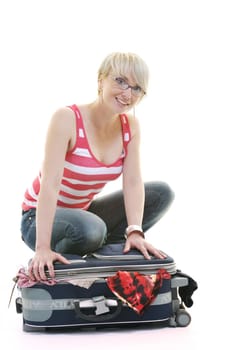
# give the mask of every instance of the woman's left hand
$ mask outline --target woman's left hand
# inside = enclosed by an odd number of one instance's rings
[[[129,237],[127,239],[125,244],[124,253],[131,251],[129,250],[134,248],[138,250],[144,255],[145,259],[146,259],[150,260],[151,258],[150,254],[158,258],[162,259],[166,258],[167,255],[163,252],[155,247],[144,239],[142,236],[137,233],[131,233]]]

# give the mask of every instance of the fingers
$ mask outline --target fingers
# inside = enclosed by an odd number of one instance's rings
[[[141,251],[146,259],[151,259],[151,255],[153,256],[160,259],[164,259],[168,256],[165,253],[160,250],[159,250],[155,248],[151,245],[149,244],[148,246],[143,248],[142,250],[141,248]],[[151,254],[150,256],[149,253]]]
[[[138,243],[137,241],[133,243],[131,243],[131,240],[127,239],[125,245],[124,249],[124,253],[128,253],[132,247],[137,249],[143,254],[146,259],[150,259],[150,255],[148,253],[146,248],[142,243]],[[145,240],[140,238],[141,242],[145,242],[143,241]]]
[[[156,249],[154,250],[153,250],[152,254],[156,257],[160,259],[165,259],[167,256],[165,253],[160,250]]]
[[[56,277],[55,276],[54,268],[52,263],[51,263],[47,265],[48,269],[49,276],[52,278]]]
[[[142,247],[140,250],[146,259],[150,260],[151,259],[151,255],[157,258],[161,259],[165,259],[167,256],[166,254],[159,250],[154,248]]]
[[[141,245],[143,246],[139,247],[140,252],[142,253],[145,259],[150,260],[151,258],[150,254],[149,256],[149,251],[147,249],[146,245]]]
[[[47,278],[45,271],[48,270],[50,278],[54,278],[54,271],[53,264],[51,263],[44,264],[44,263],[33,262],[28,268],[28,272],[30,279],[32,279],[34,281],[46,280]]]
[[[125,246],[124,249],[124,253],[130,252],[129,251],[131,247],[130,248],[130,244],[129,240],[126,240]]]
[[[147,242],[146,241],[145,239],[137,235],[138,236],[128,238],[126,241],[124,251],[124,253],[127,253],[131,248],[135,248],[141,252],[145,258],[145,259],[150,260],[152,255],[157,258],[161,259],[165,259],[167,256],[165,253],[160,250],[156,249],[154,246]]]
[[[64,264],[70,264],[70,261],[64,257],[62,255],[58,254],[58,259],[56,259]]]
[[[54,278],[55,276],[53,262],[57,260],[63,263],[64,264],[68,264],[71,262],[65,258],[60,254],[56,253],[47,257],[36,255],[32,260],[28,268],[28,272],[30,279],[34,281],[47,280],[47,278]],[[46,276],[46,271],[48,272]]]

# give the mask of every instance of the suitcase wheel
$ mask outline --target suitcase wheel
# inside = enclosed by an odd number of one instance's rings
[[[189,325],[191,321],[191,317],[189,313],[184,309],[180,309],[178,310],[177,310],[175,319],[176,325],[181,327],[185,327]]]

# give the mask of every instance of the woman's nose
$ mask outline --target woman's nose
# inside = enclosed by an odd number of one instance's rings
[[[131,87],[126,88],[128,89],[123,90],[123,96],[127,97],[128,99],[131,98],[132,94],[132,90]]]

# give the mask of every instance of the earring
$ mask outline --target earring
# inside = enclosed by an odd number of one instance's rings
[[[98,95],[101,95],[103,91],[103,89],[104,88],[100,87],[98,89]]]
[[[103,103],[103,90],[104,89],[100,88],[98,90],[98,96],[100,103]]]

